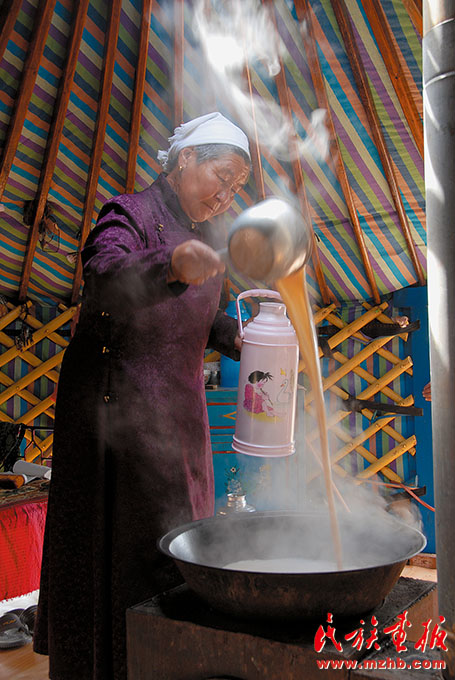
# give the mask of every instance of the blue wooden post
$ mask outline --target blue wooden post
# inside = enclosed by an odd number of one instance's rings
[[[426,486],[427,492],[423,499],[434,507],[433,455],[432,444],[432,433],[431,404],[422,398],[422,389],[430,381],[428,307],[427,286],[406,288],[396,292],[393,297],[393,305],[399,309],[400,313],[408,316],[411,321],[420,320],[420,329],[410,334],[408,340],[409,352],[413,361],[412,392],[414,396],[416,406],[424,409],[424,416],[414,418],[417,441],[416,466],[419,486]],[[426,552],[435,553],[435,520],[433,512],[419,505],[424,526],[424,532],[427,538]]]

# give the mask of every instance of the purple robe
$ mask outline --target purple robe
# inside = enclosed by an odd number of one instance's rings
[[[34,639],[35,651],[50,655],[50,677],[54,680],[125,680],[126,674],[125,609],[178,582],[176,569],[156,548],[156,540],[172,527],[213,514],[214,492],[212,458],[203,377],[203,361],[206,345],[238,359],[234,344],[237,323],[218,309],[222,275],[199,286],[165,282],[173,248],[191,238],[205,239],[206,224],[194,225],[185,214],[163,174],[146,190],[136,195],[123,195],[105,204],[83,251],[85,289],[79,324],[63,359],[56,408],[52,477],[45,534],[39,608]]]

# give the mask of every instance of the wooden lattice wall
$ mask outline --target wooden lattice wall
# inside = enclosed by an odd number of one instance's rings
[[[385,302],[373,307],[364,302],[362,313],[349,323],[343,320],[333,305],[317,310],[314,316],[317,325],[325,321],[340,330],[326,340],[331,352],[331,359],[325,359],[323,370],[323,386],[328,406],[328,423],[332,464],[335,470],[342,475],[350,474],[361,480],[370,479],[379,474],[386,481],[399,484],[410,476],[409,470],[415,467],[408,457],[416,454],[416,442],[412,419],[387,413],[378,413],[370,408],[363,408],[358,412],[350,411],[346,405],[349,398],[409,407],[414,404],[414,398],[410,391],[412,387],[412,360],[410,356],[402,356],[408,334],[404,333],[394,338],[387,336],[370,339],[361,330],[374,319],[386,325],[393,320],[383,313],[388,306]],[[306,394],[305,405],[307,411],[312,412],[312,392]],[[309,445],[316,439],[318,433],[315,427],[306,436]],[[320,357],[324,356],[321,348]]]
[[[28,426],[25,432],[27,443],[25,454],[26,460],[39,462],[52,455],[54,408],[56,389],[59,377],[59,368],[66,348],[69,342],[68,337],[63,337],[58,331],[68,326],[77,311],[77,306],[66,308],[63,304],[52,310],[56,317],[45,323],[40,320],[32,303],[29,301],[17,307],[8,302],[3,304],[0,319],[0,420],[4,422],[22,423]],[[70,335],[65,329],[65,336]]]
[[[406,338],[405,333],[392,341],[395,351],[390,351],[391,337],[381,337],[371,340],[362,334],[362,328],[374,319],[386,323],[392,320],[384,314],[387,303],[369,308],[365,303],[363,312],[348,324],[333,305],[315,310],[314,319],[317,326],[325,321],[340,330],[328,339],[331,357],[324,369],[323,386],[326,394],[336,398],[335,409],[331,409],[328,421],[331,438],[331,453],[335,469],[342,475],[353,474],[360,479],[368,479],[380,473],[386,481],[401,482],[406,475],[403,466],[393,462],[416,453],[416,435],[405,436],[401,431],[400,419],[391,414],[377,419],[368,407],[356,414],[338,406],[352,394],[352,384],[358,389],[354,396],[359,399],[381,401],[408,407],[414,403],[413,395],[404,393],[407,384],[401,378],[404,374],[412,375],[412,361],[410,357],[400,357],[400,346]],[[69,340],[71,325],[77,311],[77,306],[67,307],[61,305],[54,310],[55,317],[45,323],[38,318],[37,309],[29,302],[17,306],[5,301],[0,318],[0,421],[26,424],[29,428],[25,435],[28,441],[25,452],[26,460],[37,462],[52,455],[54,405],[60,365]],[[306,396],[305,403],[308,413],[312,411],[312,395],[310,390]],[[315,440],[318,432],[314,429],[306,434],[310,446]]]

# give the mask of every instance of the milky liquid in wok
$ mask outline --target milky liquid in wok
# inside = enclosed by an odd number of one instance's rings
[[[335,561],[328,561],[304,558],[292,557],[287,558],[241,560],[224,565],[224,569],[232,569],[238,571],[249,571],[259,573],[317,573],[337,571],[337,565]]]

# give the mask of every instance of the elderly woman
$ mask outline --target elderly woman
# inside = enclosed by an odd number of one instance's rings
[[[177,582],[173,567],[156,549],[156,539],[176,525],[213,515],[214,484],[203,376],[203,361],[206,345],[238,360],[240,347],[235,322],[218,309],[224,266],[217,253],[206,243],[210,218],[229,209],[235,194],[248,180],[250,161],[247,138],[242,131],[219,113],[212,113],[181,125],[170,139],[169,153],[160,153],[165,172],[144,192],[117,197],[105,205],[82,253],[85,287],[79,323],[63,361],[56,407],[52,480],[49,499],[38,612],[34,642],[35,651],[50,655],[51,680],[114,680],[126,678],[125,610]]]

